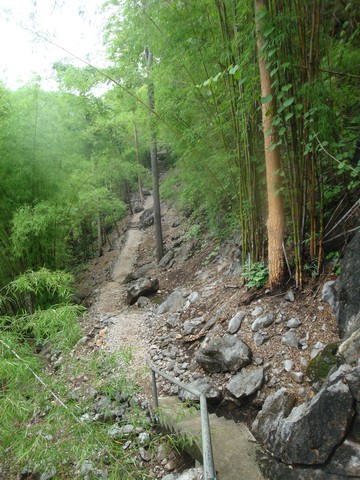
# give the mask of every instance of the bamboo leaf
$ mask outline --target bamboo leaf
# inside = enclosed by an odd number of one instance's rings
[[[261,98],[261,103],[263,104],[267,104],[271,102],[273,98],[274,97],[270,94],[266,96]]]
[[[229,70],[229,74],[232,75],[234,75],[237,71],[239,69],[239,65],[235,64],[237,65],[235,65]]]
[[[292,118],[294,114],[293,112],[288,112],[290,113],[287,113],[285,117],[285,121],[287,121],[291,118]]]
[[[291,105],[294,101],[294,97],[292,97],[284,101],[283,106],[285,108]]]

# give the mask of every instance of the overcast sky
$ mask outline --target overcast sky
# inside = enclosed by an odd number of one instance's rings
[[[49,79],[51,72],[51,67],[54,62],[67,58],[71,58],[69,54],[29,32],[25,31],[15,24],[20,24],[50,39],[76,55],[92,62],[100,67],[104,65],[104,56],[102,42],[102,28],[106,16],[98,10],[102,0],[0,0],[0,79],[12,88],[16,88],[33,78],[34,74],[38,74],[46,81],[44,85],[49,87],[51,83]],[[83,65],[72,58],[71,62],[78,66]]]

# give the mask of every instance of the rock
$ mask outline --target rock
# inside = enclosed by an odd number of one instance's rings
[[[196,247],[197,241],[196,239],[192,239],[183,244],[183,245],[178,252],[176,258],[177,261],[182,263],[192,256],[194,252]]]
[[[209,330],[222,316],[224,312],[224,308],[222,307],[219,309],[218,309],[214,316],[209,319],[204,326],[201,331],[203,332]]]
[[[360,478],[360,444],[346,440],[336,449],[334,454],[329,462],[324,469],[327,474],[337,475],[342,478]]]
[[[161,259],[158,265],[159,265],[160,268],[163,268],[167,266],[174,257],[174,251],[171,249],[169,249]]]
[[[201,377],[190,383],[189,386],[197,390],[205,395],[209,403],[218,403],[221,399],[221,393],[218,389],[213,386],[207,378]],[[199,401],[199,398],[189,392],[181,389],[179,393],[179,398],[183,401]]]
[[[141,229],[145,229],[149,227],[154,224],[154,217],[153,208],[149,208],[149,209],[144,210],[139,219],[140,223],[140,227]]]
[[[46,471],[40,476],[40,480],[49,480],[55,477],[55,476],[57,472],[55,468],[53,467],[48,467]]]
[[[259,317],[252,323],[251,328],[252,331],[255,332],[263,328],[270,326],[274,321],[274,314],[272,313],[269,313],[262,315]]]
[[[193,319],[185,321],[183,327],[183,334],[186,335],[192,334],[196,328],[200,325],[205,321],[203,317],[198,317]]]
[[[143,277],[146,277],[149,272],[154,268],[153,264],[149,263],[142,266],[135,271],[128,274],[125,278],[123,283],[126,284]]]
[[[152,459],[152,456],[149,450],[147,450],[143,447],[142,446],[139,450],[139,452],[140,456],[143,461],[148,462]]]
[[[290,320],[285,323],[286,327],[291,329],[292,328],[297,328],[303,323],[297,318],[291,318]]]
[[[337,357],[341,359],[344,363],[351,364],[358,362],[360,355],[360,328],[354,332],[340,345],[338,350]]]
[[[344,257],[341,263],[341,274],[338,280],[339,308],[338,313],[338,317],[340,336],[345,338],[349,337],[352,333],[360,328],[360,274],[360,232],[359,230],[346,248]]]
[[[178,314],[174,314],[172,315],[166,319],[166,325],[171,328],[177,327],[179,323],[179,316]]]
[[[299,340],[296,334],[292,331],[288,331],[282,336],[281,343],[290,347],[298,349],[299,345]]]
[[[275,434],[281,421],[289,415],[293,406],[294,406],[296,400],[296,396],[285,388],[281,388],[274,393],[274,394],[267,397],[263,405],[262,409],[258,414],[252,425],[253,432],[257,439],[267,447],[271,437]]]
[[[291,360],[285,360],[284,364],[284,368],[286,372],[290,372],[292,370],[293,366],[293,361]]]
[[[338,349],[338,343],[331,343],[325,347],[310,361],[306,370],[306,374],[309,379],[313,382],[323,382],[326,378],[331,369],[337,362],[336,354]]]
[[[305,375],[301,372],[297,372],[291,371],[289,373],[290,378],[295,382],[299,384],[303,382],[304,376]]]
[[[108,436],[111,438],[115,439],[123,437],[124,435],[128,435],[134,432],[135,428],[133,425],[129,424],[122,427],[120,427],[117,425],[113,425],[108,431]]]
[[[293,291],[291,290],[289,290],[286,294],[284,298],[285,298],[286,301],[293,302],[295,301],[295,297]]]
[[[288,464],[313,465],[323,464],[328,461],[336,447],[342,442],[354,415],[354,399],[347,382],[348,368],[340,367],[334,374],[330,376],[328,381],[320,391],[313,399],[294,408],[288,416],[284,417],[271,415],[267,419],[264,411],[257,423],[257,429],[262,435],[262,440],[266,447],[275,457]],[[266,430],[260,423],[261,418],[266,426]]]
[[[136,305],[140,308],[144,308],[148,307],[153,304],[152,303],[150,299],[144,296],[140,296],[136,302]]]
[[[319,341],[314,345],[314,346],[310,354],[310,358],[312,359],[316,357],[317,356],[319,352],[323,350],[325,346],[325,344]]]
[[[232,372],[236,372],[250,363],[252,354],[250,348],[241,340],[235,336],[226,334],[221,338],[212,338],[209,342],[202,346],[195,356],[197,363],[207,371],[212,373],[229,371]]]
[[[138,436],[138,440],[141,445],[149,443],[150,437],[149,433],[147,432],[141,432]]]
[[[261,306],[257,306],[252,310],[251,315],[254,317],[256,317],[262,314],[263,312],[263,308]]]
[[[168,312],[171,313],[175,313],[181,310],[184,306],[186,301],[182,292],[178,289],[175,289],[167,298],[158,308],[156,312],[156,315],[160,315]]]
[[[158,279],[149,277],[147,278],[141,278],[133,282],[128,286],[127,291],[127,302],[131,305],[137,301],[140,296],[144,296],[149,295],[153,293],[156,293],[159,287],[159,283]]]
[[[261,345],[270,338],[267,332],[256,332],[254,335],[254,340],[255,344],[259,346]]]
[[[226,389],[236,398],[240,398],[249,396],[253,394],[260,389],[263,383],[264,379],[264,369],[262,367],[252,370],[244,369],[232,378],[228,384],[227,383]]]
[[[236,333],[239,329],[241,325],[242,321],[246,315],[246,312],[242,311],[239,311],[234,317],[233,316],[229,322],[228,328],[228,332],[232,334]]]
[[[338,284],[336,280],[330,280],[332,281],[325,282],[322,289],[321,295],[321,299],[330,305],[331,308],[336,318],[338,317],[339,311],[339,303]]]

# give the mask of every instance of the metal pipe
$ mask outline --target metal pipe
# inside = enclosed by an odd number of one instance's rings
[[[156,381],[156,376],[155,371],[152,370],[151,372],[152,374],[152,381],[153,391],[154,407],[157,408],[158,408],[159,404],[158,403],[158,393]]]
[[[202,436],[203,465],[204,471],[204,476],[205,480],[216,480],[217,478],[214,463],[211,438],[210,426],[208,414],[206,396],[201,392],[183,383],[166,373],[160,370],[154,366],[150,365],[152,374],[153,392],[155,409],[158,407],[158,395],[156,381],[156,373],[163,377],[172,383],[189,392],[200,399],[201,428]]]

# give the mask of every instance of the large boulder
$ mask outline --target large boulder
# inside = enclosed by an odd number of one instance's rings
[[[225,372],[229,371],[235,373],[242,368],[248,365],[251,361],[252,353],[247,344],[234,335],[225,334],[222,338],[213,337],[210,341],[205,343],[196,354],[195,358],[198,364],[207,371],[211,373]]]
[[[131,305],[137,301],[140,296],[146,296],[151,294],[156,293],[159,287],[159,282],[157,278],[145,277],[147,278],[141,278],[133,282],[128,286],[127,291],[127,302]]]
[[[355,410],[356,391],[359,385],[359,377],[357,370],[347,365],[343,365],[334,373],[330,376],[327,382],[320,391],[312,400],[292,409],[286,417],[284,408],[274,408],[275,400],[267,399],[263,409],[254,423],[254,429],[257,436],[274,456],[286,464],[321,465],[328,461],[335,449],[344,439],[354,416]]]
[[[347,337],[360,328],[360,294],[359,296],[360,288],[360,231],[358,231],[346,249],[344,257],[341,263],[341,274],[338,281],[339,309],[338,322],[339,320],[339,328],[341,337]]]

